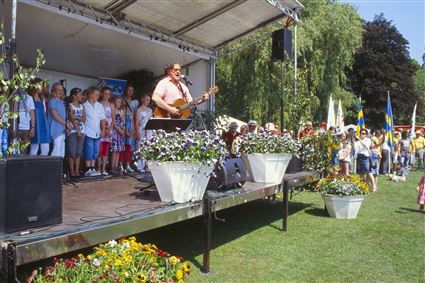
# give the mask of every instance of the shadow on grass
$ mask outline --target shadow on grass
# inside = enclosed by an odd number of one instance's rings
[[[408,208],[404,207],[399,207],[400,210],[394,212],[398,213],[402,214],[401,213],[405,214],[409,212],[420,213],[425,214],[425,211],[417,209]]]
[[[271,206],[266,200],[258,200],[216,212],[217,221],[213,213],[213,225],[212,250],[222,245],[239,238],[244,235],[266,226],[272,227],[282,233],[282,222],[273,223],[282,219],[283,211],[283,203],[279,202]],[[202,218],[199,217],[194,219],[185,221],[142,233],[137,235],[138,240],[145,243],[148,242],[155,243],[159,248],[167,251],[172,254],[178,255],[192,262],[197,268],[201,268],[202,263],[195,258],[204,252],[204,227]],[[289,216],[313,205],[309,203],[293,202],[289,202]],[[288,228],[290,234],[290,224]],[[224,221],[217,220],[224,219]]]
[[[212,238],[211,257],[214,256],[214,249],[241,237],[249,233],[267,226],[271,227],[277,230],[276,232],[284,235],[282,229],[283,203],[280,201],[273,205],[269,204],[266,200],[261,199],[255,201],[216,212],[217,221],[213,217]],[[193,219],[183,221],[145,232],[135,235],[138,241],[145,243],[153,243],[159,248],[168,252],[173,255],[178,255],[193,263],[194,266],[200,269],[202,266],[202,258],[199,262],[196,257],[201,255],[204,251],[204,226],[202,217],[198,217]],[[19,269],[20,278],[25,278],[37,267],[49,265],[53,264],[53,259],[49,258],[38,262],[21,266]],[[312,203],[290,202],[289,203],[289,216],[312,206]],[[86,249],[65,254],[60,256],[62,258],[69,258],[80,253],[87,254],[92,253],[92,248],[86,248]],[[291,233],[291,225],[287,228]],[[223,218],[225,222],[217,220]]]
[[[324,217],[328,218],[329,216],[328,212],[323,208],[313,208],[305,211],[305,213],[310,215],[320,217]]]

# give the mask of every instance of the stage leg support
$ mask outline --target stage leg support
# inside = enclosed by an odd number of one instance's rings
[[[0,241],[0,282],[14,283],[17,282],[16,259],[16,243],[9,241]]]
[[[201,271],[205,274],[209,274],[210,272],[210,253],[212,241],[212,210],[213,202],[210,198],[206,197],[203,201],[203,205],[204,229],[204,244],[203,263]]]
[[[282,186],[283,194],[283,217],[282,229],[285,234],[288,230],[288,223],[289,205],[288,201],[289,187],[289,182],[285,180],[281,185]]]

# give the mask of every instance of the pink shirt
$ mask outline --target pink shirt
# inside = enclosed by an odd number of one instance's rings
[[[182,83],[179,82],[179,83],[181,87],[181,91],[177,85],[172,82],[171,78],[167,76],[163,80],[159,81],[154,91],[154,93],[156,93],[163,99],[165,103],[169,104],[173,104],[177,99],[184,99],[188,102],[191,102],[193,99],[190,93],[188,88]],[[181,92],[183,91],[186,95],[186,96]]]

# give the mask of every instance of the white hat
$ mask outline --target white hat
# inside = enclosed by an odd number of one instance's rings
[[[249,120],[248,125],[255,125],[256,127],[257,123],[255,120],[254,120]]]

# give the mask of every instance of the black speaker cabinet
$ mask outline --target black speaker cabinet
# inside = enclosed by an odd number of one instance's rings
[[[38,156],[17,156],[13,157],[0,158],[0,234],[26,230],[36,227],[45,226],[62,223],[62,157]]]
[[[220,189],[218,190],[225,189],[231,187],[237,186],[238,187],[243,185],[247,180],[247,171],[244,163],[242,158],[234,158],[225,160],[224,165],[217,167],[214,171],[216,177],[211,177],[207,188],[210,189]]]
[[[284,60],[285,58],[290,59],[292,59],[292,33],[290,30],[286,29],[279,29],[281,30],[277,30],[272,33],[272,60]]]

